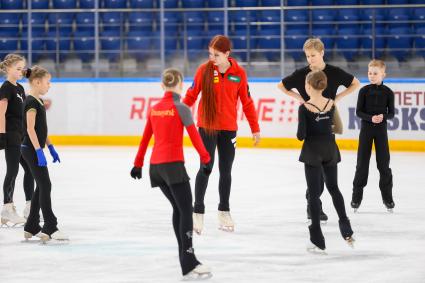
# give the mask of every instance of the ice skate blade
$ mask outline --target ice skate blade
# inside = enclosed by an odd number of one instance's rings
[[[393,209],[391,208],[387,208],[387,210],[390,214],[394,213]]]
[[[354,249],[354,247],[355,239],[352,237],[347,237],[345,240],[348,245],[352,248]]]
[[[329,221],[325,220],[320,220],[321,225],[327,225],[327,222]],[[313,222],[309,219],[307,219],[306,224],[311,225],[312,223]]]
[[[201,281],[210,279],[212,277],[212,273],[210,272],[199,274],[200,273],[195,273],[191,272],[183,277],[182,281]]]
[[[218,229],[225,232],[234,232],[234,226],[219,226]]]
[[[354,208],[353,212],[354,210],[354,213],[356,213],[358,212],[358,208]]]
[[[319,248],[313,244],[309,244],[306,249],[307,251],[308,252],[312,254],[325,255],[327,255],[326,251]]]
[[[20,228],[24,227],[25,223],[15,223],[11,225],[8,225],[9,222],[5,221],[7,222],[5,223],[4,224],[2,220],[2,225],[1,223],[0,228]]]

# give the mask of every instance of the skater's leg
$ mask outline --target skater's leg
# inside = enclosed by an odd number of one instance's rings
[[[218,138],[217,144],[219,164],[220,177],[219,178],[219,188],[220,202],[218,208],[219,211],[230,211],[230,207],[229,203],[231,187],[232,177],[231,175],[232,167],[235,155],[236,141],[236,131],[220,131]]]
[[[204,169],[203,171],[201,165],[197,174],[195,182],[195,197],[194,212],[197,213],[204,214],[205,210],[204,199],[206,191],[208,185],[209,175],[205,174]],[[199,132],[204,144],[206,149],[209,153],[211,158],[211,163],[214,164],[215,151],[217,144],[217,134],[211,135],[207,134],[203,128],[199,128]]]
[[[359,142],[357,156],[357,162],[355,176],[353,182],[353,189],[352,202],[356,204],[360,204],[362,200],[363,194],[363,190],[366,185],[368,180],[369,166],[373,141],[373,136],[372,130],[374,129],[369,129],[370,126],[365,123],[362,123],[359,138]]]
[[[24,228],[24,231],[31,233],[32,235],[36,235],[37,233],[41,231],[40,222],[40,193],[39,195],[40,190],[39,187],[36,187],[31,202],[31,207],[29,215],[27,219],[27,221]]]
[[[24,170],[24,181],[23,179],[24,190],[26,201],[31,201],[33,196],[35,183],[29,167],[28,165],[22,156],[21,155],[20,162],[20,163]]]
[[[305,175],[309,192],[308,204],[310,208],[311,218],[312,223],[309,227],[310,237],[310,241],[319,248],[323,250],[325,249],[325,241],[321,230],[320,223],[320,203],[319,199],[320,193],[320,186],[322,171],[321,167],[312,166],[305,164]]]
[[[376,137],[375,142],[376,157],[377,167],[379,171],[380,175],[379,187],[380,187],[382,198],[385,203],[389,203],[393,202],[392,191],[393,183],[392,172],[389,166],[390,160],[390,155],[388,141],[387,131],[386,126],[383,125],[379,127],[379,133]]]
[[[33,177],[34,177],[36,184],[39,189],[39,201],[43,216],[44,220],[44,225],[42,229],[43,233],[49,236],[58,230],[57,225],[57,219],[52,210],[51,199],[51,183],[47,166],[43,167],[38,166],[37,162],[37,158],[36,154],[34,150],[30,148],[22,148],[22,153],[25,160],[30,168]]]
[[[346,211],[345,209],[344,200],[338,186],[338,172],[336,164],[335,166],[324,166],[323,169],[326,176],[325,178],[326,182],[326,186],[332,198],[333,203],[338,215],[339,219],[346,219],[347,217]]]
[[[3,186],[4,200],[4,204],[13,203],[13,198],[15,185],[15,181],[19,170],[19,162],[21,155],[19,146],[6,146],[5,148],[6,172]]]
[[[185,183],[175,184],[171,186],[170,190],[179,212],[179,231],[181,243],[180,259],[182,271],[183,276],[188,273],[194,269],[200,262],[196,258],[192,244],[192,240],[193,234],[192,230],[193,226],[192,217],[192,196],[189,182],[183,182]]]

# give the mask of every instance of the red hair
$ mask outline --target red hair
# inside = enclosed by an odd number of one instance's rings
[[[202,121],[207,133],[212,133],[213,131],[212,127],[213,127],[216,117],[217,110],[215,97],[214,92],[214,64],[209,60],[203,73],[202,94],[202,107],[201,107],[203,115],[202,116]],[[208,47],[218,51],[224,53],[231,51],[231,42],[228,37],[221,35],[215,35],[210,42]]]

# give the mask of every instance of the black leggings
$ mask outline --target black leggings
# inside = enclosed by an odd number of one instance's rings
[[[31,203],[31,207],[30,214],[24,227],[25,231],[35,234],[40,231],[40,217],[39,212],[41,207],[44,220],[44,225],[41,231],[46,234],[50,235],[58,230],[57,227],[57,219],[52,211],[51,200],[51,183],[47,166],[43,167],[38,166],[38,162],[35,150],[28,147],[22,147],[21,149],[23,157],[29,166],[36,183],[36,188]]]
[[[173,208],[173,214],[172,219],[175,235],[177,239],[179,251],[179,258],[182,271],[182,274],[185,275],[194,269],[199,263],[195,256],[193,247],[192,246],[193,224],[192,215],[192,195],[189,181],[184,183],[176,184],[169,186],[164,184],[159,187],[170,202]]]
[[[20,145],[14,145],[12,146],[7,146],[5,147],[6,173],[3,186],[4,200],[4,204],[11,203],[13,202],[13,198],[15,185],[15,181],[18,174],[19,168],[20,163],[24,170],[24,189],[26,201],[30,201],[32,198],[34,190],[34,180],[31,174],[29,167],[21,155]]]
[[[229,211],[230,207],[229,203],[231,187],[232,177],[231,175],[232,167],[235,155],[236,139],[236,131],[218,131],[213,135],[208,135],[203,128],[199,128],[199,132],[205,146],[211,157],[212,164],[214,163],[216,147],[218,151],[219,167],[219,188],[220,202],[218,208],[221,211]],[[206,191],[208,184],[209,176],[205,174],[201,167],[197,174],[195,184],[195,198],[194,213],[205,213],[205,209],[204,200]]]
[[[309,200],[308,198],[311,213],[312,227],[320,227],[320,205],[321,183],[323,182],[322,171],[323,171],[326,186],[332,198],[333,203],[340,220],[346,221],[347,219],[343,197],[338,187],[337,178],[337,166],[312,166],[305,164],[305,173],[307,184],[309,191]]]

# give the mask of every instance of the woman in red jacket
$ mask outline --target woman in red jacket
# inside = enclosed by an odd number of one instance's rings
[[[254,145],[258,144],[260,140],[260,129],[258,123],[257,114],[249,92],[247,77],[245,71],[234,59],[229,57],[231,49],[231,42],[226,36],[216,35],[209,44],[209,60],[199,67],[195,75],[193,84],[187,92],[183,102],[190,107],[195,103],[200,92],[202,93],[198,109],[198,122],[199,132],[212,160],[211,165],[213,165],[216,147],[218,151],[220,176],[219,181],[219,189],[220,201],[218,209],[219,228],[228,231],[234,231],[234,223],[230,214],[229,202],[231,185],[231,171],[235,154],[237,123],[237,105],[240,98],[244,113],[248,120],[253,135]],[[201,167],[196,177],[195,190],[195,201],[193,218],[194,222],[194,231],[200,234],[203,228],[203,216],[205,212],[204,198],[209,177]]]
[[[149,112],[143,135],[131,174],[133,178],[138,179],[142,178],[142,169],[146,152],[150,140],[153,134],[155,141],[150,161],[149,175],[152,187],[159,187],[173,207],[173,225],[179,248],[179,258],[184,279],[202,279],[211,277],[211,271],[196,259],[192,245],[192,195],[188,176],[184,165],[183,144],[183,127],[186,128],[193,144],[200,156],[204,171],[208,174],[210,157],[204,146],[193,121],[190,109],[180,101],[183,83],[183,76],[177,69],[168,69],[163,72],[162,86],[165,91],[165,95]]]

